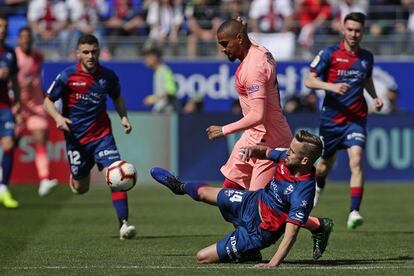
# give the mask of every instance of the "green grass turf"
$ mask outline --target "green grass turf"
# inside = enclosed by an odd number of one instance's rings
[[[195,259],[196,251],[214,242],[232,230],[232,226],[224,221],[215,207],[196,202],[185,196],[175,196],[166,189],[153,183],[149,185],[138,185],[129,193],[130,211],[130,223],[137,225],[138,235],[135,240],[119,241],[116,219],[107,189],[100,186],[93,186],[88,194],[81,196],[73,196],[67,187],[61,185],[48,197],[38,198],[36,186],[13,187],[14,196],[20,201],[21,207],[15,211],[0,207],[0,274],[5,275],[208,275],[254,275],[259,274],[302,275],[414,275],[414,210],[413,206],[414,184],[408,185],[394,183],[367,185],[362,210],[366,223],[360,228],[351,232],[345,228],[348,206],[348,187],[344,185],[330,185],[323,195],[321,204],[313,211],[314,215],[332,217],[336,224],[327,251],[319,261],[313,261],[311,257],[312,242],[308,231],[302,230],[294,247],[278,271],[253,269],[251,264],[233,264],[197,265]],[[275,245],[262,252],[265,259],[270,259],[276,249]]]

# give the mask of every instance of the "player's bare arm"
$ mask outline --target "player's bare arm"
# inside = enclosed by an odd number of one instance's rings
[[[206,130],[209,141],[210,140],[218,139],[219,138],[224,137],[223,131],[223,127],[221,126],[211,125],[213,126],[208,127]]]
[[[271,148],[265,146],[257,145],[258,146],[254,146],[244,147],[240,148],[239,154],[241,159],[246,162],[250,160],[250,158],[267,159],[268,159],[268,154],[271,150]]]
[[[282,262],[289,252],[290,250],[293,246],[296,240],[300,227],[300,226],[293,224],[288,222],[286,225],[286,230],[283,239],[280,244],[277,251],[270,261],[268,262],[270,263],[260,263],[255,266],[257,268],[265,268],[276,267]]]
[[[383,102],[382,101],[377,95],[373,81],[372,77],[371,77],[367,79],[364,86],[365,89],[368,93],[373,99],[373,104],[376,111],[380,111],[381,110],[383,106]]]
[[[44,101],[44,108],[49,115],[54,119],[56,123],[56,127],[61,130],[69,132],[70,130],[69,126],[72,122],[71,120],[65,117],[64,117],[59,113],[54,104],[47,96]]]
[[[328,90],[338,94],[343,95],[347,92],[350,87],[350,85],[346,83],[331,83],[320,80],[315,72],[310,72],[310,73],[305,80],[305,86],[311,89],[317,89]]]
[[[125,133],[128,134],[132,131],[132,127],[127,116],[127,112],[124,98],[122,96],[116,97],[118,98],[113,99],[113,102],[116,110],[121,119],[121,124],[124,128]]]

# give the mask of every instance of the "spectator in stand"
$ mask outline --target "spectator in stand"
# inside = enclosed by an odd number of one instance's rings
[[[318,98],[315,92],[311,90],[308,94],[304,95],[302,95],[294,94],[287,99],[285,104],[284,107],[284,112],[288,113],[307,112],[317,112],[318,110]]]
[[[313,45],[314,35],[319,34],[327,33],[328,29],[327,25],[329,20],[331,16],[331,7],[327,0],[295,0],[295,11],[298,11],[297,19],[298,19],[300,28],[299,33],[298,42],[302,47],[303,49],[307,50],[311,49]]]
[[[162,48],[165,44],[169,44],[171,48],[171,46],[176,49],[178,42],[178,38],[179,32],[184,21],[183,0],[154,0],[149,3],[146,21],[149,26],[150,30],[149,35],[149,42],[150,46],[154,45],[154,46]]]
[[[35,37],[35,41],[39,42],[54,43],[57,41],[59,45],[59,57],[68,57],[68,45],[69,33],[67,28],[68,26],[68,10],[64,1],[58,0],[33,0],[29,3],[27,16],[31,28]]]
[[[246,17],[247,13],[248,8],[249,10],[250,3],[246,1],[236,0],[224,0],[226,1],[221,1],[221,7],[220,5],[221,13],[221,18],[223,21],[236,18],[240,16],[241,17]]]
[[[108,16],[108,20],[105,22],[105,26],[110,35],[121,35],[126,36],[140,34],[145,34],[146,30],[146,26],[144,16],[142,10],[142,5],[141,1],[123,0],[114,0],[110,2],[111,8]]]
[[[370,26],[370,34],[374,40],[373,46],[378,46],[378,40],[385,35],[399,35],[404,36],[407,32],[407,23],[409,15],[408,10],[405,6],[401,5],[404,0],[370,0],[369,5],[369,9],[368,18],[371,23]],[[391,40],[385,39],[384,43],[385,42],[394,41],[395,37]],[[396,43],[395,46],[402,47],[401,43]]]
[[[409,12],[409,15],[407,24],[407,28],[409,35],[409,37],[407,45],[407,51],[406,49],[407,54],[412,55],[414,54],[414,47],[412,47],[412,46],[414,42],[414,0],[402,0],[402,3],[406,8]]]
[[[366,0],[340,0],[338,4],[333,10],[332,15],[333,13],[333,18],[332,20],[331,27],[334,33],[342,33],[343,29],[343,21],[346,15],[352,12],[360,12],[366,14],[367,12],[367,6],[368,4]]]
[[[194,58],[198,55],[205,54],[203,53],[198,53],[198,43],[200,40],[204,42],[211,43],[211,45],[215,44],[216,40],[216,32],[221,22],[219,15],[219,1],[213,0],[192,0],[186,7],[185,14],[188,22],[188,26],[189,32],[187,43],[187,54],[189,58]],[[213,46],[217,48],[217,53],[219,55],[218,46]],[[210,49],[210,47],[203,47],[203,49]]]
[[[287,32],[292,30],[293,26],[293,11],[292,2],[289,0],[253,0],[250,9],[249,13],[250,21],[250,27],[252,32],[272,33],[279,32]]]
[[[69,45],[70,49],[76,49],[77,42],[79,37],[83,34],[92,34],[97,37],[100,42],[100,51],[101,59],[106,60],[111,59],[111,53],[110,53],[106,42],[103,36],[103,30],[99,23],[99,15],[108,9],[108,3],[104,0],[88,1],[90,0],[67,0],[66,2],[69,10],[70,18],[70,25],[69,29],[71,33]],[[75,50],[69,54],[69,58],[75,58],[76,56]]]
[[[17,14],[26,14],[27,12],[27,3],[30,1],[28,0],[1,0],[0,3],[0,8],[2,11],[3,12],[8,14],[9,16]]]

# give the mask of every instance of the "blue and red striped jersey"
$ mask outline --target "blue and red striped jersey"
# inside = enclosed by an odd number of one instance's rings
[[[114,99],[120,97],[120,87],[118,78],[115,73],[111,70],[100,65],[95,73],[91,74],[82,70],[80,63],[69,67],[62,71],[51,85],[47,92],[49,99],[54,102],[62,98],[62,115],[68,118],[73,122],[70,125],[71,134],[77,139],[80,144],[85,144],[99,139],[111,133],[111,123],[106,110],[106,103],[107,95]]]
[[[307,220],[313,207],[313,202],[315,191],[315,177],[314,170],[308,174],[300,176],[295,176],[290,172],[289,168],[285,166],[286,153],[287,149],[273,149],[269,155],[269,159],[273,160],[276,164],[276,171],[273,179],[265,188],[258,191],[259,195],[259,205],[262,222],[260,227],[269,231],[274,231],[280,228],[286,221],[297,225],[303,225]]]
[[[372,53],[364,49],[360,49],[357,53],[348,52],[344,45],[344,40],[337,45],[326,48],[319,53],[312,62],[310,66],[310,70],[318,75],[323,81],[331,83],[346,83],[350,85],[350,89],[343,95],[340,95],[331,91],[326,91],[321,113],[321,123],[327,126],[344,125],[353,122],[366,120],[368,111],[366,102],[363,93],[366,80],[371,77],[373,68],[374,58]]]
[[[4,79],[0,79],[0,109],[7,108],[11,108],[11,100],[9,96],[9,89],[8,82],[11,77],[17,75],[18,71],[17,58],[14,49],[7,46],[3,46],[5,47],[0,47],[0,68],[2,69],[4,68],[9,70],[9,77]]]

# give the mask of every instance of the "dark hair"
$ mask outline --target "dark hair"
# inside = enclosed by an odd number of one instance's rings
[[[305,130],[298,130],[295,135],[295,139],[299,142],[304,144],[302,154],[309,157],[312,165],[320,156],[321,156],[323,148],[323,144],[321,139],[317,136],[312,134],[309,132]]]
[[[223,33],[221,32],[226,33],[234,37],[239,33],[241,33],[246,36],[247,36],[247,30],[245,25],[243,25],[243,23],[235,19],[229,19],[221,24],[218,29],[216,34]]]
[[[6,21],[8,21],[8,17],[9,17],[7,12],[3,11],[0,11],[0,19],[2,19]],[[2,9],[4,8],[3,6]]]
[[[99,42],[97,38],[93,35],[89,34],[84,34],[80,36],[77,43],[77,46],[84,44],[88,44],[91,45],[96,44],[99,48]]]
[[[19,37],[20,36],[22,32],[26,31],[29,32],[29,35],[32,36],[32,30],[29,26],[25,26],[21,28],[20,28],[18,32]]]
[[[344,23],[349,20],[355,21],[360,23],[363,27],[364,26],[366,17],[365,14],[364,14],[360,12],[354,12],[347,14],[345,18],[344,19]]]
[[[159,58],[161,58],[163,54],[161,49],[154,47],[148,47],[150,48],[144,49],[143,54],[145,56],[150,55],[154,55],[158,57]]]

